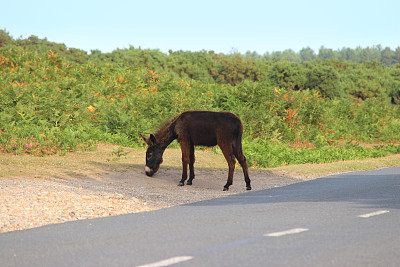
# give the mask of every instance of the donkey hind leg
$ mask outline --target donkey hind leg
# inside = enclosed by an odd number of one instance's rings
[[[192,144],[190,144],[190,148],[189,163],[189,169],[190,171],[189,178],[186,184],[188,185],[192,185],[192,182],[195,177],[194,170],[195,155],[194,152],[194,145]]]
[[[248,167],[247,163],[246,158],[243,153],[241,141],[239,138],[233,148],[233,149],[234,154],[242,168],[244,176],[244,179],[246,184],[246,188],[247,190],[251,190],[251,181],[249,177],[248,171]]]
[[[179,186],[184,186],[185,182],[187,178],[187,165],[189,164],[190,160],[190,150],[189,146],[185,145],[182,142],[181,146],[182,156],[182,178],[178,185]]]
[[[235,162],[236,164],[234,153],[233,155],[233,150],[231,145],[226,146],[220,145],[220,147],[226,160],[228,164],[229,169],[227,182],[223,189],[223,191],[227,191],[229,190],[229,186],[233,184],[233,175],[235,167]]]

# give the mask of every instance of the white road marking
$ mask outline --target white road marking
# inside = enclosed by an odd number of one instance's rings
[[[389,213],[389,211],[387,210],[381,210],[379,211],[378,211],[366,214],[360,215],[357,217],[363,218],[367,218],[375,216],[380,215],[387,213]]]
[[[161,267],[168,266],[182,262],[190,260],[194,257],[191,256],[177,256],[179,257],[175,257],[160,261],[148,264],[137,266],[140,267]]]
[[[295,234],[307,231],[310,229],[302,228],[295,228],[293,229],[287,230],[285,231],[277,232],[266,234],[263,236],[272,237],[278,237],[291,234]]]

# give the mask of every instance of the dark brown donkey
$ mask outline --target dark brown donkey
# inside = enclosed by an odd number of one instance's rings
[[[247,190],[251,190],[250,180],[245,156],[243,155],[241,139],[243,131],[243,127],[239,118],[232,113],[224,112],[194,111],[188,111],[179,115],[165,125],[155,134],[150,134],[149,139],[141,136],[148,145],[146,153],[146,165],[145,169],[146,175],[151,176],[158,171],[159,167],[162,162],[162,157],[164,152],[167,147],[173,140],[177,139],[181,147],[183,168],[182,178],[178,185],[183,186],[187,176],[187,166],[189,163],[190,175],[186,185],[191,185],[194,178],[194,165],[195,159],[194,150],[194,146],[212,146],[219,145],[228,163],[229,168],[228,181],[222,190],[227,191],[233,182],[233,176],[235,165],[235,158],[238,160],[243,170]]]

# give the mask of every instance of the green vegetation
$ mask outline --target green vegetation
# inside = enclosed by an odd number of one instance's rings
[[[27,153],[42,155],[92,149],[97,142],[106,142],[122,146],[143,147],[139,133],[151,133],[164,122],[185,110],[197,110],[231,111],[241,118],[245,127],[244,150],[250,164],[266,167],[313,162],[329,162],[341,160],[377,157],[400,152],[400,146],[395,145],[400,139],[400,47],[395,51],[379,48],[330,50],[321,47],[318,56],[309,48],[296,53],[287,51],[260,56],[254,53],[225,55],[207,51],[194,52],[170,51],[168,55],[156,50],[146,50],[138,48],[118,49],[109,54],[95,50],[89,55],[85,51],[73,49],[32,36],[26,39],[14,39],[0,29],[0,151],[8,153]]]

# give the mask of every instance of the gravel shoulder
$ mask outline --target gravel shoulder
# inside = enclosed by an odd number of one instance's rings
[[[64,156],[37,157],[26,155],[18,155],[0,154],[0,233],[32,228],[50,224],[130,213],[142,212],[231,195],[246,192],[241,166],[236,167],[233,184],[227,192],[221,191],[226,182],[228,170],[223,156],[209,151],[196,151],[195,178],[192,186],[177,187],[181,174],[180,149],[167,149],[164,155],[164,162],[158,173],[148,178],[144,173],[145,150],[124,148],[123,156],[116,156],[117,146],[99,145],[96,151],[71,153]],[[253,190],[259,190],[278,187],[326,175],[333,173],[396,166],[400,165],[400,155],[393,155],[384,158],[359,161],[351,161],[323,164],[287,166],[273,169],[249,169]]]
[[[68,157],[49,157],[43,158],[20,156],[14,156],[10,159],[1,158],[2,166],[7,175],[0,176],[0,233],[37,227],[50,224],[130,213],[143,212],[187,203],[228,196],[234,194],[246,192],[242,171],[240,167],[235,170],[234,183],[228,192],[221,191],[227,179],[227,169],[222,156],[209,152],[199,152],[200,167],[195,169],[196,176],[192,186],[177,187],[181,175],[180,160],[176,158],[181,151],[172,149],[166,157],[164,163],[157,174],[152,177],[147,177],[144,173],[142,164],[136,164],[137,152],[142,161],[143,151],[133,151],[132,155],[121,162],[114,162],[108,158],[99,158],[99,155],[110,155],[111,147],[104,147],[95,152],[88,152],[72,155]],[[297,182],[303,180],[265,170],[249,169],[253,190],[271,188]],[[206,164],[217,166],[212,167]]]

